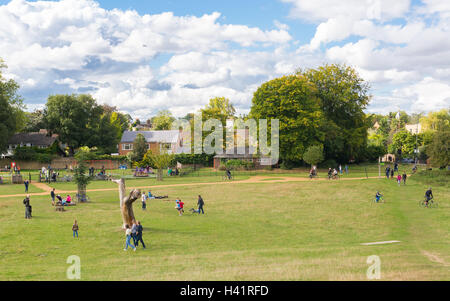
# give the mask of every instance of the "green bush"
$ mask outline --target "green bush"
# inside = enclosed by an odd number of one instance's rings
[[[332,159],[329,159],[319,164],[319,167],[322,168],[336,168],[338,165],[336,161]]]

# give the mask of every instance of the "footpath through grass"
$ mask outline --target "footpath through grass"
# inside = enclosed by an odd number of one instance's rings
[[[33,220],[25,220],[22,198],[0,198],[0,280],[66,280],[67,260],[68,255],[78,255],[81,260],[82,280],[366,280],[367,256],[378,255],[381,260],[382,280],[450,280],[450,231],[450,191],[448,180],[433,184],[433,191],[440,205],[440,209],[424,209],[417,206],[431,180],[412,176],[406,186],[398,186],[394,180],[378,179],[347,181],[317,181],[274,183],[267,182],[259,183],[173,187],[155,187],[152,191],[156,194],[168,194],[171,198],[180,197],[186,204],[186,210],[195,206],[197,194],[201,194],[205,200],[205,215],[192,215],[187,212],[183,217],[178,216],[173,202],[151,200],[145,212],[141,210],[139,200],[135,205],[135,212],[145,228],[144,239],[148,246],[146,250],[139,248],[137,252],[123,251],[124,241],[117,191],[90,192],[92,202],[68,208],[66,212],[55,212],[47,196],[32,197]],[[374,204],[370,202],[378,189],[384,194],[387,204]],[[399,244],[364,246],[359,244],[387,240],[400,240]],[[79,239],[73,239],[71,228],[74,218],[80,222]]]

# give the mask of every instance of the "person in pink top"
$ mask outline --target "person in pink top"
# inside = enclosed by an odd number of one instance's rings
[[[397,176],[397,180],[399,187],[401,185],[402,177],[402,175],[398,174]]]

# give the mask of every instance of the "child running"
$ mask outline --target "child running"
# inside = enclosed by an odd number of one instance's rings
[[[375,196],[375,197],[377,204],[381,199],[382,195],[378,190]]]

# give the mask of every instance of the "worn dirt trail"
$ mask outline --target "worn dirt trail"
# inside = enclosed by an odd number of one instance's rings
[[[161,187],[174,187],[206,185],[211,185],[238,184],[261,183],[271,183],[294,182],[305,182],[328,181],[346,181],[351,180],[372,179],[376,179],[380,177],[370,177],[346,178],[342,178],[338,180],[329,180],[326,178],[318,178],[312,179],[300,177],[272,176],[253,176],[246,180],[232,181],[209,182],[170,184],[165,185],[143,186],[131,186],[126,189],[153,189]],[[30,183],[39,189],[44,190],[44,192],[34,193],[29,193],[30,196],[37,196],[48,195],[52,189],[51,187],[44,183]],[[112,191],[117,190],[117,188],[105,188],[101,189],[88,189],[87,192]],[[0,198],[24,197],[28,194],[13,194],[11,195],[0,195]],[[77,190],[55,190],[55,192],[60,194],[65,193],[77,193]]]

